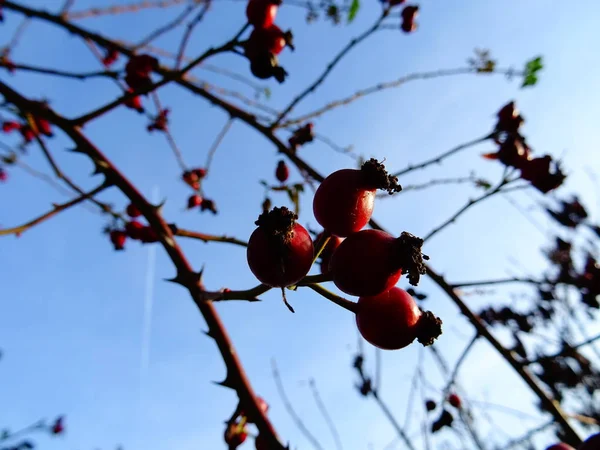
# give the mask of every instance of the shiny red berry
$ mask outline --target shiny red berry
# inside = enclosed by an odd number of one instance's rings
[[[289,169],[285,162],[285,161],[282,160],[278,162],[278,163],[275,174],[277,179],[282,183],[284,183],[289,177]]]
[[[450,405],[456,408],[460,408],[461,406],[461,401],[460,397],[456,394],[453,393],[448,396],[448,399],[447,399]]]
[[[441,320],[437,318],[430,312],[423,313],[412,297],[405,290],[396,287],[375,296],[360,297],[357,304],[356,317],[357,327],[363,338],[376,347],[386,350],[394,350],[404,348],[417,339],[424,345],[431,345],[435,339],[441,334]]]
[[[313,201],[313,211],[316,219],[321,226],[334,235],[345,237],[362,229],[369,221],[373,212],[375,195],[377,189],[387,190],[390,194],[398,192],[403,188],[397,183],[397,178],[390,175],[385,171],[385,167],[374,159],[370,159],[362,165],[361,169],[343,169],[330,174],[321,184],[315,194]]]
[[[125,242],[126,242],[127,236],[126,232],[122,230],[112,230],[110,233],[110,239],[113,245],[115,250],[123,250]]]
[[[366,296],[377,295],[390,289],[396,284],[403,272],[407,274],[410,284],[417,285],[421,275],[427,271],[422,259],[428,257],[421,254],[422,239],[405,232],[398,238],[379,230],[364,230],[351,235],[342,242],[332,255],[329,268],[335,285],[346,294],[357,296]]]
[[[197,194],[194,194],[188,198],[187,205],[187,209],[192,209],[201,205],[203,200],[201,196]]]
[[[267,285],[274,287],[286,287],[294,284],[301,280],[310,270],[314,253],[312,240],[305,228],[296,223],[297,216],[285,207],[276,208],[267,213],[261,214],[255,223],[259,226],[252,234],[248,242],[247,255],[247,260],[251,270],[258,280]]]
[[[131,203],[127,206],[126,211],[126,212],[129,217],[136,218],[142,215],[141,210],[140,212],[137,206],[132,203]]]
[[[280,54],[285,47],[288,46],[293,49],[294,48],[292,42],[293,37],[291,31],[283,32],[277,25],[272,25],[267,28],[255,28],[245,45],[245,54],[250,59],[254,59],[262,52],[269,52],[276,55]]]
[[[103,59],[102,60],[102,64],[107,68],[108,68],[115,63],[118,58],[119,54],[117,50],[115,49],[110,49],[108,50],[107,50],[105,55]]]
[[[18,130],[21,128],[21,124],[15,121],[4,121],[2,124],[2,130],[4,133],[8,133],[14,130]]]
[[[282,2],[279,0],[249,0],[246,11],[247,21],[256,28],[261,29],[267,28],[273,25],[278,10],[278,6]]]
[[[29,125],[23,125],[19,130],[26,143],[28,143],[32,142],[35,138],[36,134],[33,130]]]
[[[139,112],[139,113],[143,113],[144,111],[140,96],[135,96],[131,98],[124,102],[124,105],[128,108],[133,109]],[[132,88],[128,88],[126,93],[130,93],[134,91],[131,89]]]

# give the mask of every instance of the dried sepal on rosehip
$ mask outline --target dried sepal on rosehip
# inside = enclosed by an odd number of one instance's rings
[[[500,109],[497,114],[497,122],[495,128],[495,132],[499,133],[502,132],[514,134],[518,133],[525,120],[519,112],[514,101],[511,101]]]
[[[247,251],[247,259],[249,267],[259,281],[269,286],[283,288],[293,285],[302,279],[311,268],[314,252],[312,239],[306,229],[296,222],[298,216],[285,207],[275,207],[270,212],[261,214],[256,222],[257,227],[249,239]]]
[[[203,199],[200,195],[196,194],[192,194],[188,199],[187,202],[187,210],[192,209],[196,207],[199,207],[202,203]]]
[[[527,180],[537,189],[541,192],[545,194],[557,188],[563,183],[567,176],[563,173],[559,163],[553,160],[549,154],[542,157],[533,159],[528,161],[520,167],[522,179]]]
[[[58,435],[64,433],[65,429],[64,420],[64,416],[58,416],[53,423],[50,428],[50,432],[54,435]]]
[[[275,78],[279,83],[283,83],[288,74],[283,67],[279,66],[277,56],[273,53],[267,51],[263,51],[254,56],[250,61],[250,69],[252,74],[259,79],[264,79]]]
[[[277,165],[275,173],[276,177],[281,183],[285,183],[289,177],[289,169],[285,162],[286,161],[280,160]]]
[[[402,31],[406,33],[414,32],[419,27],[415,21],[418,15],[419,10],[419,6],[409,5],[404,8],[401,13],[402,20],[401,27]]]
[[[159,113],[147,127],[147,131],[151,132],[154,130],[163,131],[167,131],[168,121],[168,116],[170,112],[170,109],[166,108],[160,111]]]
[[[441,327],[442,321],[431,313],[422,311],[411,296],[405,291],[394,286],[390,290],[374,296],[360,297],[357,304],[356,315],[356,321],[359,331],[363,338],[376,347],[386,350],[395,350],[403,348],[409,345],[416,339],[424,346],[431,345],[442,332]]]
[[[203,198],[200,204],[200,212],[209,211],[214,215],[218,214],[218,210],[217,209],[216,204],[213,200],[209,199]]]
[[[424,240],[404,231],[398,239],[385,231],[369,229],[353,233],[342,242],[332,255],[329,267],[334,283],[339,289],[347,294],[357,296],[370,296],[377,295],[390,289],[397,283],[403,273],[407,276],[410,284],[417,286],[421,275],[426,273],[426,267],[423,260],[429,259],[427,255],[423,255],[421,251]]]
[[[439,418],[433,423],[431,429],[433,434],[445,427],[451,427],[454,420],[454,418],[450,412],[444,409],[441,414]]]
[[[375,159],[371,159],[362,165],[361,169],[343,169],[330,174],[321,184],[315,194],[313,201],[313,212],[318,223],[334,235],[345,237],[362,229],[369,221],[373,212],[376,189],[386,190],[390,194],[401,191],[402,187],[398,183],[398,179],[388,174],[384,166]]]
[[[531,150],[527,144],[523,140],[518,137],[510,137],[500,143],[500,147],[498,151],[493,153],[487,153],[482,155],[484,158],[492,160],[498,160],[506,166],[519,169],[529,162]]]

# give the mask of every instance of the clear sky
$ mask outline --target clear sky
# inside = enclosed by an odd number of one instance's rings
[[[0,367],[0,424],[13,428],[66,413],[68,434],[52,441],[40,436],[45,449],[110,449],[121,443],[125,449],[222,449],[223,423],[236,405],[234,394],[209,382],[222,379],[225,370],[214,343],[202,333],[206,325],[182,287],[160,281],[175,274],[162,249],[130,243],[125,252],[115,253],[101,231],[106,219],[80,206],[25,233],[21,238],[5,237],[0,241],[0,347],[5,351]],[[490,132],[498,107],[515,98],[527,121],[523,130],[536,153],[564,156],[569,176],[562,192],[582,192],[593,218],[598,219],[598,189],[586,174],[586,168],[598,173],[599,62],[597,51],[600,6],[593,0],[565,3],[531,0],[439,2],[423,0],[417,33],[407,36],[398,31],[379,32],[336,67],[329,80],[294,111],[300,114],[380,81],[390,81],[408,73],[465,66],[475,47],[489,48],[501,67],[512,65],[519,70],[529,58],[543,54],[546,66],[537,87],[525,90],[501,76],[464,76],[416,82],[365,98],[315,121],[316,131],[364,155],[385,158],[387,167],[397,170]],[[395,432],[372,401],[361,398],[353,387],[356,377],[350,367],[357,337],[352,315],[305,289],[287,295],[297,314],[288,312],[276,291],[263,296],[264,302],[217,305],[256,390],[272,406],[269,413],[280,435],[299,449],[312,448],[286,413],[272,377],[271,358],[276,359],[289,396],[298,414],[326,449],[336,448],[306,383],[313,377],[341,434],[345,450],[381,449],[394,440]],[[273,181],[278,154],[262,136],[236,121],[218,151],[204,190],[218,202],[219,216],[182,211],[190,191],[178,180],[179,170],[162,135],[146,133],[146,118],[123,108],[86,126],[84,131],[146,195],[166,198],[165,217],[185,228],[249,238],[264,195],[259,179]],[[480,205],[426,244],[432,266],[452,282],[500,277],[519,270],[514,261],[534,275],[544,267],[540,250],[548,240],[502,197]],[[541,423],[529,393],[486,343],[478,343],[460,378],[485,436],[493,420],[497,436],[518,436],[528,427]],[[307,27],[298,7],[283,6],[276,23],[295,32],[296,53],[285,51],[279,59],[291,75],[284,85],[266,81],[273,94],[267,104],[278,109],[315,78],[340,47],[371,24],[380,9],[377,0],[365,0],[354,24],[334,27],[323,21]],[[378,201],[374,217],[389,230],[425,235],[478,192],[466,186],[445,186]],[[203,165],[210,145],[228,118],[218,109],[174,86],[159,91],[164,105],[172,109],[171,129],[189,165]],[[83,82],[26,74],[9,76],[3,71],[0,78],[30,97],[48,97],[58,112],[72,118],[115,98],[118,92],[111,80]],[[82,42],[50,25],[33,22],[12,57],[17,62],[78,71],[98,70],[97,64]],[[244,249],[226,245],[179,240],[196,269],[205,264],[207,287],[249,288],[257,283],[246,265]],[[15,226],[67,198],[16,168],[10,171],[10,182],[0,186],[0,226]],[[383,353],[382,395],[403,423],[412,375],[421,350],[417,344],[403,350]],[[231,37],[244,23],[244,2],[217,1],[189,43],[192,56]],[[430,294],[424,305],[443,318],[446,330],[437,346],[453,362],[473,332],[442,292],[425,279],[419,289]],[[437,167],[400,180],[405,185],[435,178],[467,175],[472,171],[495,182],[501,175],[501,167],[478,156],[492,147],[484,143]],[[138,41],[157,25],[179,14],[182,8],[115,18],[82,20],[79,24],[127,41]],[[64,151],[71,143],[59,133],[51,143],[60,165],[84,187],[93,188],[100,178],[87,177],[92,165],[84,158]],[[356,164],[318,141],[299,150],[323,174]],[[234,55],[217,56],[209,62],[250,75],[246,61]],[[248,87],[198,68],[195,76],[250,93]],[[509,406],[535,417],[515,416],[498,409],[482,414],[477,401]],[[21,18],[9,12],[0,30],[0,42],[6,43]],[[493,295],[468,297],[473,308],[508,299],[500,289]],[[429,352],[424,352],[427,379],[439,387],[441,378]],[[302,200],[301,223],[317,228],[308,194]],[[144,313],[152,316],[147,366],[143,364]],[[541,196],[531,192],[512,196],[523,208],[540,203]],[[163,48],[175,49],[183,31],[179,29],[156,42]],[[49,171],[37,150],[32,147],[25,162],[41,170]],[[99,197],[123,209],[127,201],[113,189]],[[462,449],[453,433],[441,433],[433,448],[442,448],[446,439]],[[422,408],[416,406],[410,416],[417,441]],[[77,0],[74,9],[105,5],[103,1]],[[543,215],[533,215],[543,230],[555,229]],[[286,196],[272,196],[275,205],[288,205]],[[373,349],[367,346],[367,364],[373,368]],[[43,2],[55,12],[62,2]],[[553,439],[546,435],[539,443],[541,449]],[[153,307],[145,310],[150,289]],[[300,180],[300,174],[292,169],[291,180]],[[148,270],[155,272],[149,287]]]

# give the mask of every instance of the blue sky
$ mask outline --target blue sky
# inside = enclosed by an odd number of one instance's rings
[[[224,368],[214,343],[203,335],[204,322],[183,289],[160,280],[173,276],[174,270],[160,248],[156,248],[156,266],[149,265],[150,247],[131,243],[125,252],[115,253],[101,231],[106,219],[80,206],[25,233],[21,238],[5,237],[0,242],[1,299],[0,304],[0,346],[4,351],[0,377],[0,424],[15,428],[62,413],[68,415],[66,437],[50,441],[40,437],[45,449],[110,449],[120,443],[127,449],[222,449],[222,423],[235,406],[235,395],[209,382],[223,378]],[[598,190],[583,169],[599,172],[597,129],[600,106],[596,75],[600,70],[595,43],[600,6],[591,0],[558,6],[542,0],[439,2],[423,0],[417,33],[409,36],[393,31],[379,32],[339,65],[325,84],[294,110],[297,115],[378,82],[393,80],[408,73],[463,66],[475,47],[490,49],[500,65],[520,68],[531,57],[543,54],[546,64],[538,87],[526,90],[500,76],[465,76],[417,82],[363,99],[316,120],[316,131],[367,156],[386,158],[386,166],[399,169],[489,132],[498,107],[515,98],[527,121],[523,129],[536,153],[564,156],[570,175],[562,192],[583,192],[593,218],[598,219]],[[271,358],[276,359],[289,396],[301,418],[327,449],[335,446],[311,396],[306,380],[314,378],[348,449],[383,449],[396,435],[375,405],[357,395],[350,365],[356,346],[356,330],[351,316],[310,291],[301,290],[288,296],[297,313],[293,315],[283,306],[278,292],[267,293],[260,304],[232,303],[217,305],[257,392],[271,404],[270,415],[280,434],[299,449],[312,448],[290,419],[278,395],[271,372]],[[146,119],[123,108],[86,126],[84,131],[146,195],[166,198],[165,217],[185,228],[247,238],[253,230],[264,192],[257,180],[272,180],[278,156],[265,138],[236,121],[218,151],[204,190],[218,202],[219,216],[182,211],[189,192],[178,179],[178,168],[163,137],[145,132]],[[479,206],[426,244],[432,266],[451,280],[495,278],[515,272],[514,260],[534,274],[544,266],[540,249],[547,239],[504,199],[497,198]],[[376,0],[365,0],[353,25],[334,27],[323,21],[307,27],[297,7],[282,7],[276,23],[295,32],[296,53],[284,52],[280,60],[291,75],[284,85],[266,81],[273,94],[267,104],[279,109],[320,74],[323,67],[348,40],[370,25],[380,8]],[[478,192],[465,186],[449,186],[378,201],[374,217],[389,230],[424,235]],[[228,116],[178,87],[168,87],[159,92],[164,105],[172,109],[171,129],[189,165],[202,165],[211,144]],[[474,405],[482,401],[508,406],[536,416],[531,397],[486,343],[478,343],[460,379]],[[30,97],[48,97],[58,112],[73,117],[116,97],[118,90],[109,80],[81,82],[23,73],[12,77],[2,71],[1,78]],[[17,62],[78,71],[97,70],[95,61],[83,43],[49,25],[33,22],[12,57]],[[257,283],[246,266],[244,249],[222,244],[180,241],[196,269],[205,264],[207,287],[249,288]],[[16,168],[10,171],[11,181],[0,187],[0,226],[11,226],[32,218],[66,197]],[[417,344],[401,351],[384,353],[382,395],[403,422],[410,382],[420,350]],[[189,47],[193,55],[228,39],[244,24],[244,2],[215,1],[213,9],[196,31]],[[470,338],[471,330],[442,293],[425,279],[420,289],[431,294],[425,305],[444,319],[445,332],[437,345],[451,362]],[[414,173],[400,181],[406,185],[440,177],[468,175],[471,170],[493,181],[501,177],[501,167],[478,156],[492,148],[485,143],[427,171]],[[104,19],[85,19],[79,24],[133,42],[181,9]],[[92,165],[84,158],[64,151],[70,142],[60,133],[51,143],[60,165],[84,187],[93,188],[100,179],[88,177]],[[299,150],[323,174],[355,164],[318,141]],[[148,370],[140,369],[148,268],[155,270]],[[489,411],[494,423],[514,437],[542,420]],[[209,62],[249,75],[247,62],[233,54]],[[243,85],[198,68],[194,75],[232,89],[247,89]],[[506,300],[506,291],[498,290],[495,295],[468,297],[472,308]],[[2,43],[7,41],[21,18],[8,12],[0,33]],[[309,194],[302,201],[301,223],[316,228]],[[429,352],[425,353],[427,379],[440,387],[441,378]],[[31,166],[48,171],[44,161],[33,147],[25,159]],[[176,49],[181,29],[156,42],[160,47]],[[537,193],[512,196],[523,208],[540,202]],[[99,198],[124,208],[126,200],[113,189]],[[99,5],[105,2],[77,0],[75,10]],[[543,229],[556,229],[543,215],[533,215]],[[484,435],[490,427],[481,412],[476,418]],[[435,442],[441,449],[445,440],[460,442],[449,432]],[[412,433],[422,415],[421,408],[414,408]],[[285,196],[272,196],[275,204],[288,204]],[[540,448],[552,442],[548,434],[539,441]],[[291,180],[300,180],[299,172],[292,170]]]

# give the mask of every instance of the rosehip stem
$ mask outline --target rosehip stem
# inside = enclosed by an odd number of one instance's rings
[[[331,292],[325,288],[318,284],[309,284],[307,286],[324,297],[341,307],[356,314],[357,310],[357,303],[351,301],[337,295]]]
[[[321,241],[317,246],[317,251],[316,251],[311,265],[314,265],[316,261],[322,253],[329,242],[331,238],[331,233],[327,231],[324,231],[322,236]]]

